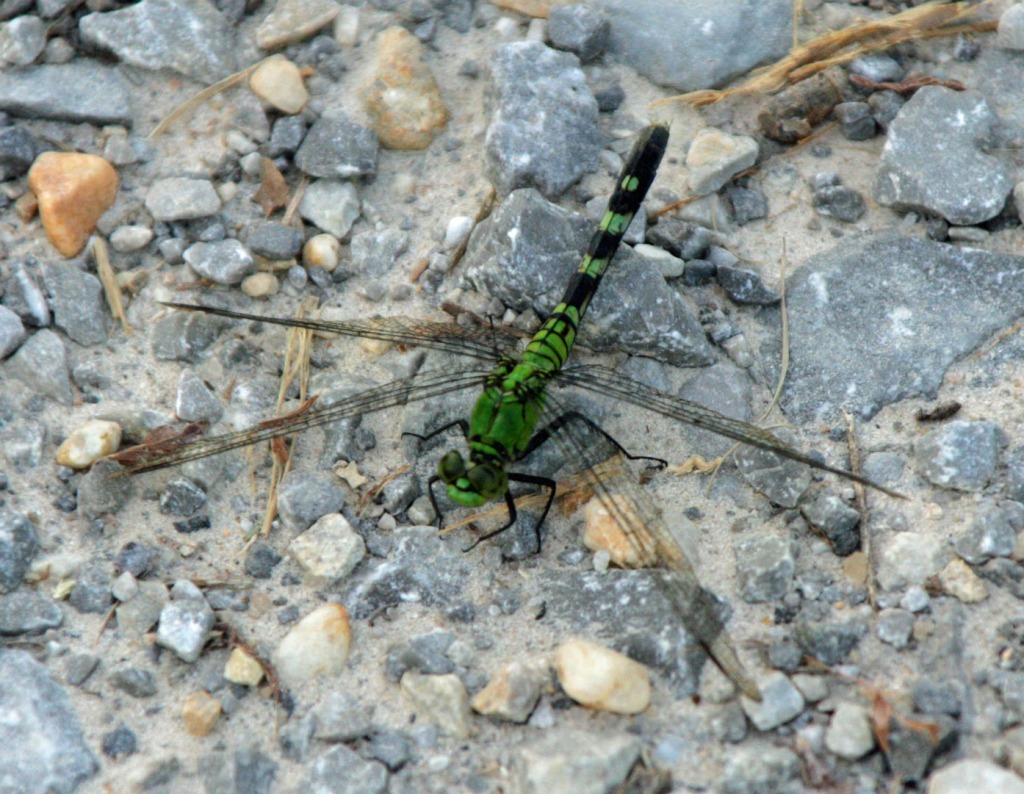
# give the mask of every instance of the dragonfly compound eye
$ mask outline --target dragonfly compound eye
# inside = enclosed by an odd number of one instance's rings
[[[466,471],[465,464],[461,454],[457,451],[453,450],[447,453],[439,460],[437,470],[439,476],[444,483],[451,485],[457,480],[465,475]]]
[[[466,475],[475,492],[489,500],[504,494],[508,487],[508,480],[505,471],[489,463],[484,463],[473,466]]]

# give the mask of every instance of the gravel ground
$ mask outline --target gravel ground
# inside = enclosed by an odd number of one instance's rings
[[[1020,214],[1024,6],[993,2],[984,11],[1000,30],[919,40],[839,66],[811,98],[832,127],[800,147],[786,131],[816,128],[783,99],[741,95],[701,109],[652,103],[676,93],[722,85],[788,52],[791,11],[787,2],[732,3],[606,0],[561,9],[545,23],[483,2],[259,3],[148,0],[134,5],[0,2],[0,245],[0,738],[0,789],[13,792],[722,791],[1024,791],[1024,636],[1022,382],[1024,279]],[[312,301],[332,320],[379,316],[444,321],[453,307],[530,331],[558,300],[637,132],[654,119],[671,122],[670,147],[646,206],[592,305],[578,358],[751,422],[761,418],[789,353],[780,402],[767,421],[835,466],[850,467],[849,421],[864,474],[907,498],[868,491],[862,507],[850,483],[741,450],[715,476],[673,468],[644,485],[728,617],[728,634],[765,698],[751,702],[711,662],[647,571],[621,570],[582,545],[583,509],[554,509],[538,549],[528,510],[515,529],[470,549],[467,529],[438,536],[424,486],[447,441],[418,445],[401,432],[428,432],[467,414],[473,392],[349,419],[299,438],[269,534],[247,543],[263,522],[272,459],[263,448],[156,472],[112,479],[110,461],[57,465],[57,449],[77,429],[127,445],[161,423],[202,420],[229,432],[273,414],[286,339],[281,327],[170,311],[160,301],[195,302],[287,318]],[[119,192],[97,223],[122,287],[130,331],[111,321],[91,254],[57,248],[60,229],[76,240],[91,200],[50,212],[41,154],[67,151],[102,156],[115,167]],[[424,369],[466,370],[459,358],[337,336],[314,342],[310,391],[325,403]],[[682,462],[726,454],[730,443],[635,406],[584,395],[577,405],[632,452]],[[159,137],[145,137],[180,101],[274,52],[289,59],[185,112]],[[869,5],[806,2],[801,38],[887,15]],[[287,187],[284,202],[262,209],[276,167]],[[36,188],[47,231],[32,208],[29,179]],[[354,461],[356,475],[331,473],[336,461]]]

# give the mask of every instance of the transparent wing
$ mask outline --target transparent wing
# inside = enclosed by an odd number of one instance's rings
[[[142,445],[125,450],[109,457],[126,462],[126,473],[132,473],[160,469],[283,436],[357,415],[363,415],[412,402],[431,398],[466,389],[481,387],[489,371],[452,372],[445,370],[430,370],[384,384],[361,392],[324,407],[294,413],[272,419],[245,430],[215,436],[191,442],[187,438],[162,442],[150,452]]]
[[[723,624],[715,597],[700,584],[692,565],[667,526],[653,499],[637,482],[622,452],[611,439],[580,425],[582,421],[571,421],[556,424],[551,434],[565,458],[584,473],[584,477],[622,531],[641,566],[651,564],[661,567],[659,585],[680,616],[688,630],[694,635],[726,675],[749,697],[760,701],[760,690],[740,661]],[[544,419],[550,423],[565,415],[565,410],[553,393],[545,395]]]
[[[702,405],[677,397],[621,375],[599,364],[568,368],[559,374],[557,382],[570,384],[599,395],[623,400],[639,407],[777,454],[823,471],[829,472],[898,498],[903,496],[862,476],[827,464],[796,449],[777,438],[769,431],[744,421],[730,418]]]
[[[212,307],[169,302],[166,306],[234,319],[255,321],[291,327],[298,327],[325,333],[393,342],[399,344],[438,350],[481,360],[493,361],[503,354],[511,352],[519,344],[516,337],[498,327],[490,328],[458,325],[452,322],[427,321],[401,317],[373,318],[357,320],[335,321],[273,317]]]

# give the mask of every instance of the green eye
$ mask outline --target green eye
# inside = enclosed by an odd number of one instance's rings
[[[504,471],[490,464],[479,464],[470,469],[466,475],[475,492],[489,499],[495,498],[503,493],[507,486],[507,478]]]
[[[466,473],[465,464],[461,455],[458,451],[452,450],[447,453],[439,460],[437,470],[439,476],[443,482],[450,485],[463,476]]]

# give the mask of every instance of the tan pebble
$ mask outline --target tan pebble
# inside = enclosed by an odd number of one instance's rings
[[[425,716],[445,734],[460,739],[468,738],[471,732],[471,718],[468,696],[460,679],[455,674],[431,675],[408,672],[402,676],[400,684],[402,691],[410,700],[417,711]]]
[[[279,289],[279,283],[277,278],[273,273],[265,272],[257,272],[244,278],[240,286],[242,292],[249,297],[258,298],[263,298],[271,296],[277,293]]]
[[[962,559],[954,559],[948,563],[939,574],[939,580],[945,592],[950,595],[965,603],[973,603],[981,601],[987,598],[989,593],[986,585]]]
[[[260,662],[242,648],[238,647],[232,651],[225,665],[223,676],[229,682],[244,686],[254,687],[258,685],[263,678],[264,670]]]
[[[298,67],[284,56],[277,55],[266,59],[253,71],[249,81],[251,90],[262,100],[284,113],[292,115],[300,112],[309,100],[309,95]]]
[[[646,709],[651,700],[651,688],[647,671],[643,666],[622,654],[595,643],[583,640],[571,640],[560,645],[555,652],[555,666],[561,686],[572,699],[589,708],[621,714],[637,714]]]
[[[473,709],[481,714],[499,719],[522,723],[528,719],[540,697],[546,669],[528,663],[516,661],[511,663],[495,673],[487,685],[472,700],[471,704]]]
[[[75,256],[82,251],[102,214],[114,203],[118,189],[118,178],[115,169],[104,159],[95,155],[58,152],[45,152],[38,157],[28,173],[28,185],[37,198],[42,222],[47,235],[53,245],[65,257]]]
[[[216,725],[221,712],[221,702],[204,691],[196,691],[187,697],[182,708],[182,718],[187,732],[192,735],[203,736],[210,734]]]
[[[859,586],[866,584],[869,571],[868,561],[867,557],[863,552],[857,551],[845,558],[843,562],[843,568],[844,574],[849,582],[854,585]]]
[[[426,148],[447,123],[448,112],[442,100],[435,80],[424,60],[425,47],[418,39],[402,27],[395,26],[387,29],[378,36],[374,72],[365,97],[365,104],[381,143],[386,148],[402,150]]]
[[[83,469],[88,467],[98,459],[116,451],[120,445],[123,431],[118,423],[106,420],[92,419],[72,432],[59,447],[56,454],[56,461],[60,465],[75,469]]]
[[[358,8],[350,6],[342,6],[334,21],[333,32],[335,40],[343,47],[351,47],[358,44],[360,13]]]
[[[340,7],[334,0],[279,0],[257,29],[256,37],[258,46],[266,50],[274,49],[304,40],[314,33],[332,22],[337,15]]]
[[[649,536],[642,539],[636,538],[637,544],[644,543],[642,547],[631,543],[618,521],[613,517],[601,500],[594,498],[587,503],[584,509],[585,525],[583,537],[584,546],[595,552],[605,551],[617,566],[627,568],[646,567],[652,565],[656,558],[652,540]]]
[[[363,539],[341,514],[333,513],[322,516],[310,527],[292,540],[288,547],[288,553],[305,572],[305,585],[313,589],[329,587],[348,576],[365,555],[366,551]]]
[[[305,243],[302,252],[303,262],[306,267],[318,266],[328,272],[333,272],[340,262],[341,244],[337,237],[327,233],[323,233],[314,236]]]
[[[332,603],[320,606],[297,623],[282,640],[272,655],[272,661],[280,676],[287,686],[298,686],[315,678],[319,675],[338,676],[344,669],[351,641],[351,635],[348,612],[342,605]]]

